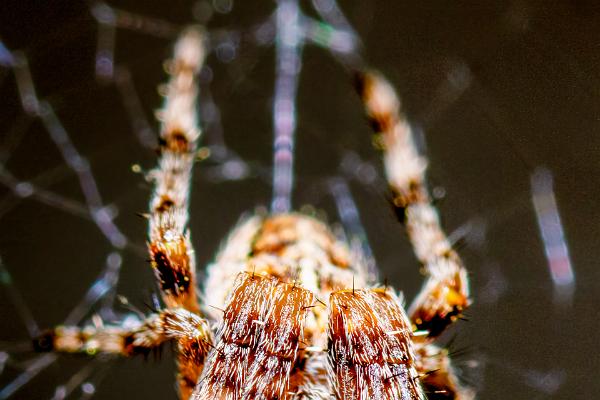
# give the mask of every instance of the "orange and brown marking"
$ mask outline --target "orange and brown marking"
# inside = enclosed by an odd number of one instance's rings
[[[384,134],[392,129],[397,125],[399,119],[397,111],[386,107],[382,107],[377,103],[377,99],[374,95],[376,91],[378,83],[377,79],[371,73],[357,73],[355,76],[355,85],[358,93],[365,103],[369,103],[373,106],[369,107],[371,111],[368,115],[369,121],[374,132],[381,134]]]
[[[253,243],[252,250],[253,256],[264,252],[269,253],[278,253],[287,246],[296,242],[299,238],[296,225],[297,218],[292,215],[287,214],[283,214],[266,219],[263,223],[261,230]]]
[[[166,331],[174,331],[181,330],[181,326],[185,324],[189,327],[177,337],[177,359],[178,371],[177,378],[179,397],[181,399],[189,399],[197,383],[204,366],[206,358],[212,346],[212,334],[203,320],[196,316],[183,321],[177,318],[165,318],[163,329]]]
[[[291,397],[287,394],[297,392],[298,381],[290,379],[292,372],[297,366],[297,362],[302,353],[299,349],[299,344],[303,338],[303,321],[308,307],[312,304],[314,297],[312,293],[298,286],[281,283],[273,287],[270,297],[270,308],[264,320],[263,330],[255,352],[255,357],[249,370],[246,389],[243,394],[242,398],[256,398],[285,399]]]
[[[155,206],[155,211],[160,214],[168,212],[174,205],[175,207],[175,203],[169,196],[165,195],[162,195],[160,199],[160,203],[156,208]]]
[[[429,195],[422,182],[411,180],[406,188],[392,188],[392,203],[396,211],[397,216],[403,221],[405,217],[406,208],[411,205],[421,203],[429,203],[430,201]]]
[[[282,214],[270,217],[265,220],[253,243],[251,255],[256,256],[262,253],[267,253],[275,255],[280,255],[284,253],[289,246],[296,244],[299,240],[310,241],[326,252],[331,263],[336,266],[344,269],[349,267],[350,262],[350,258],[346,248],[340,246],[336,239],[323,223],[312,218],[298,214]],[[310,230],[303,232],[299,229],[299,224],[310,224]]]
[[[413,310],[410,317],[415,326],[415,329],[429,332],[428,337],[437,337],[451,324],[457,320],[467,308],[470,302],[466,293],[464,271],[457,271],[454,275],[450,275],[438,281],[435,286],[431,287],[421,304]]]
[[[150,243],[149,248],[151,259],[151,264],[153,268],[167,307],[182,307],[194,312],[198,312],[195,289],[194,274],[192,270],[186,241],[184,237],[180,236],[171,240],[167,240],[157,241]]]
[[[239,395],[244,388],[244,382],[251,356],[251,349],[255,348],[259,338],[259,333],[262,329],[261,321],[268,303],[268,295],[275,281],[256,275],[240,274],[230,296],[229,303],[226,308],[218,336],[216,346],[209,359],[207,367],[200,381],[200,387],[194,392],[194,399],[205,399],[240,398]]]
[[[336,391],[336,398],[343,400],[365,399],[382,400],[396,399],[401,400],[415,400],[423,398],[423,394],[415,378],[414,361],[410,326],[397,297],[382,290],[355,290],[348,289],[332,293],[330,297],[330,311],[328,332],[329,338],[328,350]]]
[[[185,132],[178,129],[173,128],[163,133],[160,140],[161,151],[167,150],[176,153],[189,153],[194,150],[195,146],[194,144],[189,142],[188,138]]]
[[[303,336],[303,322],[306,311],[313,300],[312,293],[296,285],[279,282],[272,278],[250,273],[241,273],[238,277],[229,299],[219,333],[217,343],[206,370],[194,395],[194,399],[252,398],[281,399],[291,398],[289,393],[297,390],[290,378],[298,361],[299,352],[298,348]]]

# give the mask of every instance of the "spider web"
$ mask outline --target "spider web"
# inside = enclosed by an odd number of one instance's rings
[[[22,340],[58,323],[87,323],[94,312],[109,320],[123,320],[131,311],[114,303],[118,293],[144,312],[152,304],[153,278],[145,260],[146,222],[135,215],[146,211],[151,189],[142,174],[155,165],[156,127],[152,113],[162,103],[156,87],[165,80],[162,65],[180,28],[189,23],[207,23],[212,51],[201,77],[201,111],[206,159],[196,166],[190,225],[199,265],[205,265],[241,214],[261,205],[286,210],[286,193],[294,182],[292,207],[336,221],[367,255],[373,255],[383,277],[412,299],[423,280],[405,235],[388,207],[378,154],[371,149],[369,128],[364,122],[361,105],[349,86],[349,70],[364,58],[396,82],[408,115],[427,141],[431,167],[429,175],[446,227],[460,248],[470,272],[475,302],[467,323],[460,323],[445,337],[467,381],[480,389],[480,398],[494,398],[506,393],[506,382],[514,383],[512,398],[569,398],[579,366],[560,345],[560,329],[553,324],[566,320],[573,309],[574,277],[558,207],[571,190],[567,179],[575,168],[587,169],[589,152],[569,167],[554,156],[575,148],[556,136],[536,136],[520,108],[528,102],[511,103],[521,91],[552,90],[544,79],[534,80],[535,67],[509,68],[518,57],[529,57],[552,78],[578,69],[583,77],[591,76],[582,60],[565,55],[546,67],[545,61],[561,53],[547,43],[557,35],[543,17],[552,18],[561,9],[544,13],[528,2],[476,10],[456,5],[443,9],[404,4],[325,1],[246,4],[217,0],[162,5],[131,2],[49,4],[32,11],[26,4],[1,12],[0,99],[0,220],[4,229],[0,241],[3,320],[0,387],[22,378],[16,398],[49,397],[174,397],[172,361],[90,359],[28,353]],[[272,185],[274,130],[286,144],[279,156],[294,154],[294,161],[279,167]],[[581,84],[581,77],[574,72],[558,85]],[[493,21],[487,26],[473,26],[479,17]],[[596,91],[584,103],[599,104]],[[539,340],[523,337],[522,331],[532,332]],[[565,119],[561,126],[572,129],[573,120]],[[538,118],[533,128],[547,128]],[[578,212],[568,214],[576,222]],[[559,187],[555,196],[553,178]]]

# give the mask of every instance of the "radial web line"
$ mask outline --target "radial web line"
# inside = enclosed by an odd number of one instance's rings
[[[354,247],[356,241],[358,241],[359,250],[365,259],[369,276],[369,282],[374,283],[378,281],[378,271],[374,259],[374,257],[366,232],[360,219],[360,214],[349,187],[345,179],[337,177],[329,180],[329,189],[334,199],[339,216],[345,230],[349,233],[353,243],[350,244]]]
[[[566,304],[571,304],[575,286],[575,276],[571,262],[568,248],[553,188],[553,174],[547,169],[539,166],[531,176],[531,183],[532,199],[548,265],[549,271],[554,285],[556,302]]]
[[[298,22],[300,14],[299,6],[296,0],[279,0],[276,15],[277,24],[275,97],[273,104],[274,147],[273,196],[271,207],[272,213],[282,213],[290,211],[294,177],[293,172],[296,122],[296,98],[299,76],[301,68],[301,57],[303,41]]]
[[[111,252],[106,259],[106,266],[100,276],[90,287],[82,299],[73,309],[61,325],[68,326],[74,326],[80,324],[93,305],[106,298],[107,295],[112,297],[117,286],[122,261],[120,254],[116,252]],[[37,356],[29,362],[25,370],[7,385],[0,390],[0,399],[7,399],[30,381],[38,374],[58,359],[58,353],[49,353]],[[16,308],[17,306],[25,323],[31,325],[27,328],[33,332],[40,330],[27,308],[23,309],[24,305],[19,304],[21,298],[13,298]],[[3,274],[3,284],[13,285],[9,275]],[[101,307],[100,314],[104,313]]]
[[[2,45],[1,51],[5,54],[4,58],[15,74],[18,89],[24,111],[29,115],[40,118],[51,138],[55,143],[68,166],[74,171],[77,176],[91,216],[94,221],[104,235],[114,247],[121,248],[127,246],[127,239],[113,222],[113,217],[102,201],[98,188],[87,159],[81,156],[71,141],[67,132],[56,115],[51,105],[44,101],[40,101],[37,95],[26,57],[20,52],[12,53]]]

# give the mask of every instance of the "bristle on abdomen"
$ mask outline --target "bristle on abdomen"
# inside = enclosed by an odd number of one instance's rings
[[[295,284],[283,283],[273,278],[251,273],[241,273],[237,278],[228,302],[218,335],[215,349],[211,354],[208,365],[193,395],[193,399],[283,399],[290,398],[297,389],[298,383],[290,379],[299,359],[299,345],[303,340],[303,323],[308,309],[313,305],[314,297],[311,292]]]
[[[328,347],[331,372],[337,399],[344,400],[413,400],[425,398],[417,380],[411,338],[410,324],[396,296],[381,289],[375,290],[345,290],[332,293],[330,299],[329,334],[329,343]]]

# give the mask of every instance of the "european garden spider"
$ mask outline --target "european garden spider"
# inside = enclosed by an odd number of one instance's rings
[[[187,227],[190,185],[193,164],[199,153],[197,145],[201,135],[197,116],[198,74],[204,62],[203,30],[191,26],[177,39],[164,106],[158,117],[161,123],[159,164],[146,177],[155,185],[150,204],[148,249],[163,305],[145,318],[113,326],[97,318],[90,326],[62,325],[47,331],[34,340],[34,349],[39,352],[135,355],[149,353],[168,341],[175,342],[178,368],[177,382],[180,399],[207,399],[410,399],[437,398],[470,399],[474,392],[458,383],[447,352],[432,343],[470,304],[466,270],[440,226],[439,218],[425,184],[426,159],[417,151],[411,129],[400,110],[399,100],[390,84],[377,72],[365,71],[357,73],[357,87],[376,134],[376,145],[382,149],[388,183],[393,193],[393,205],[401,221],[405,224],[412,246],[427,275],[424,287],[405,314],[402,301],[392,288],[378,283],[376,271],[368,267],[364,256],[337,238],[326,224],[314,217],[291,211],[294,112],[286,97],[275,98],[274,198],[270,213],[257,213],[242,220],[232,232],[213,263],[209,265],[201,296],[197,296],[194,252]],[[293,70],[296,1],[282,0],[278,4],[277,21],[284,31],[277,50],[284,61],[279,65],[282,90],[295,90],[288,58]]]

